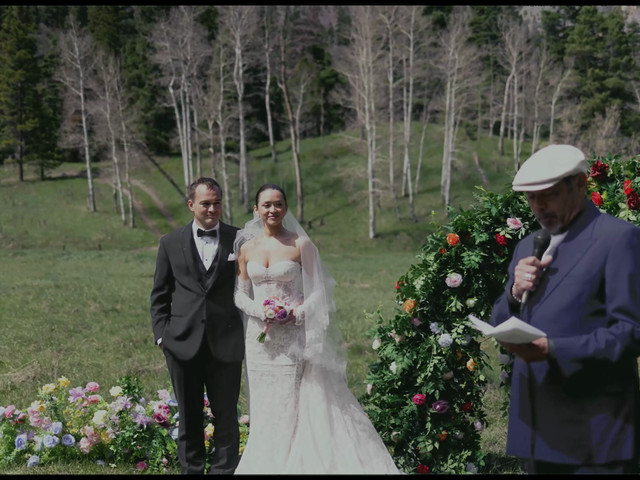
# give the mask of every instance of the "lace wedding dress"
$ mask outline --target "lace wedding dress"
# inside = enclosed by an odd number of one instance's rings
[[[246,365],[248,377],[250,428],[248,440],[237,469],[236,474],[272,473],[321,474],[374,474],[399,473],[386,447],[355,397],[348,388],[345,377],[331,373],[319,365],[308,363],[301,357],[305,341],[305,325],[272,325],[264,343],[258,343],[257,337],[264,327],[260,312],[263,300],[274,295],[296,306],[302,302],[301,267],[296,261],[284,260],[265,267],[251,260],[247,264],[247,273],[250,279],[254,299],[250,298],[248,291],[240,289],[236,294],[236,305],[247,314],[246,339]],[[303,322],[314,322],[313,316],[307,311]]]

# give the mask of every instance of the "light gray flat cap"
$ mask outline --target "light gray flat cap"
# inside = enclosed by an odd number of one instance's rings
[[[565,177],[579,173],[587,173],[588,165],[584,153],[577,148],[569,145],[550,145],[536,152],[524,162],[513,179],[512,185],[513,191],[538,191],[546,189],[556,184]]]

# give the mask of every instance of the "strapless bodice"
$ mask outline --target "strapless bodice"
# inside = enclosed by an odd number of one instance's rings
[[[302,298],[301,275],[301,265],[295,261],[291,260],[281,260],[266,267],[254,261],[247,262],[247,273],[253,284],[254,296],[255,300],[263,300],[271,296],[276,296],[294,305],[299,304]]]

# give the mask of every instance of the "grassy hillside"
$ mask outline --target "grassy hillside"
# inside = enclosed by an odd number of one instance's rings
[[[76,386],[94,380],[108,390],[123,375],[136,375],[150,393],[170,385],[163,356],[153,344],[149,316],[149,302],[158,236],[190,220],[191,214],[179,193],[151,163],[143,159],[131,176],[136,180],[134,195],[140,204],[134,229],[122,226],[119,215],[114,212],[109,163],[96,165],[96,213],[87,211],[87,183],[82,164],[65,164],[51,173],[52,179],[41,181],[28,169],[25,182],[18,182],[15,165],[0,166],[0,369],[0,405],[14,404],[24,408],[34,400],[40,387],[64,375]],[[308,230],[336,281],[337,320],[349,349],[349,382],[357,396],[364,391],[364,378],[373,354],[364,312],[381,308],[385,316],[395,312],[394,283],[409,268],[434,223],[446,222],[445,210],[440,202],[441,132],[430,126],[426,141],[421,176],[415,198],[416,223],[410,219],[408,198],[398,199],[398,218],[388,191],[388,161],[381,155],[377,173],[381,193],[377,213],[377,239],[368,239],[368,210],[365,151],[360,139],[349,133],[301,141],[302,170],[304,181],[305,221],[312,221]],[[474,186],[482,184],[482,178],[474,163],[472,154],[476,151],[492,191],[503,190],[513,175],[512,158],[496,156],[497,138],[460,142],[452,183],[452,206],[466,208],[472,203]],[[266,147],[250,152],[250,195],[264,182],[276,182],[286,189],[292,211],[296,212],[295,185],[291,157],[287,142],[278,145],[280,156],[274,165]],[[250,217],[238,202],[236,168],[232,165],[231,195],[234,224],[240,226]],[[179,158],[160,159],[161,166],[181,185],[182,169]],[[420,126],[416,126],[416,143],[412,148],[412,172],[415,176]],[[401,144],[396,144],[396,177],[401,174]],[[389,148],[380,141],[380,153]]]

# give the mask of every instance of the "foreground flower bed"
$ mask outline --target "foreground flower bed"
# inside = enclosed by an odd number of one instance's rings
[[[467,320],[469,313],[488,321],[494,300],[502,293],[507,276],[507,268],[517,241],[539,227],[528,206],[524,195],[510,190],[503,194],[495,194],[478,187],[477,203],[468,210],[456,212],[450,210],[450,223],[436,228],[426,239],[416,262],[395,284],[398,311],[392,319],[383,319],[379,312],[372,314],[377,322],[370,332],[378,359],[370,366],[367,393],[360,401],[392,453],[398,467],[409,473],[472,473],[485,471],[485,460],[480,449],[481,432],[486,425],[485,407],[482,402],[487,380],[485,376],[489,363],[482,343],[496,341],[479,337]],[[610,156],[591,158],[587,195],[600,210],[640,226],[640,156],[629,159]],[[500,382],[506,389],[510,384],[511,358],[503,349],[497,359]]]
[[[13,405],[0,406],[0,468],[16,465],[32,467],[58,460],[70,462],[81,459],[89,459],[104,465],[129,465],[139,470],[157,473],[179,468],[176,445],[178,416],[177,407],[168,390],[159,390],[155,399],[145,400],[138,380],[130,377],[124,377],[104,395],[98,383],[89,382],[82,386],[71,387],[71,382],[65,377],[61,377],[54,383],[46,384],[41,388],[37,398],[25,409],[20,409]],[[210,455],[212,451],[209,441],[214,432],[213,419],[205,396],[203,403],[205,418],[203,427],[206,446]],[[241,451],[246,441],[248,430],[248,417],[242,416],[239,420],[241,431]]]

